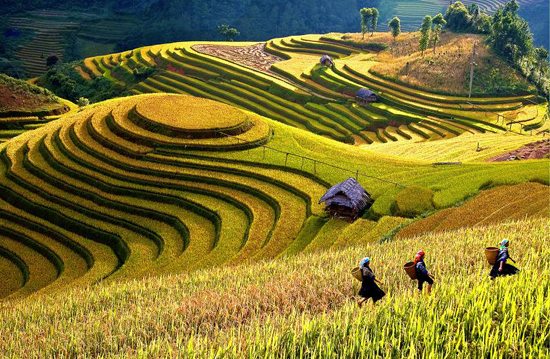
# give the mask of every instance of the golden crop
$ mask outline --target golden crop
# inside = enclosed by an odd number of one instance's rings
[[[475,229],[467,229],[378,244],[372,243],[346,249],[320,252],[230,268],[216,267],[186,275],[154,277],[141,280],[103,284],[90,288],[74,289],[59,295],[38,297],[29,302],[11,303],[1,309],[0,348],[6,356],[130,356],[134,353],[150,357],[186,355],[193,357],[297,357],[306,352],[317,357],[439,357],[452,351],[458,357],[514,357],[520,355],[544,358],[548,353],[550,303],[546,300],[550,281],[550,254],[545,242],[547,221],[538,219]],[[353,299],[359,285],[348,272],[365,254],[372,258],[372,266],[388,295],[378,305],[358,309]],[[503,236],[511,239],[511,253],[522,270],[519,275],[491,282],[487,276],[489,270],[482,249],[499,241]],[[426,250],[426,263],[437,279],[431,296],[415,296],[416,287],[402,270],[402,264],[410,259],[419,248]]]
[[[480,194],[459,207],[445,209],[410,225],[399,232],[398,238],[410,237],[429,232],[439,232],[466,227],[471,227],[501,222],[506,220],[519,219],[527,217],[547,217],[550,212],[550,204],[548,200],[549,192],[548,186],[537,183],[525,183],[509,186],[502,186],[484,191]]]
[[[47,226],[54,231],[72,231],[74,226],[80,228],[78,243],[89,250],[95,261],[90,270],[70,264],[83,262],[67,250],[53,246],[67,267],[61,279],[50,278],[44,281],[44,293],[70,286],[79,286],[107,276],[112,280],[203,268],[218,264],[267,259],[304,250],[313,252],[332,247],[337,248],[379,240],[408,220],[395,216],[395,202],[402,187],[379,180],[384,179],[402,183],[406,187],[419,186],[432,190],[435,209],[450,206],[490,183],[518,183],[537,179],[544,181],[547,169],[544,161],[447,167],[434,167],[416,162],[409,162],[336,143],[246,112],[256,125],[236,138],[193,139],[175,138],[138,126],[130,117],[135,105],[148,99],[163,99],[164,95],[144,95],[91,106],[79,113],[48,124],[32,133],[25,134],[1,146],[5,151],[5,169],[0,178],[2,184],[12,189],[16,198],[4,197],[20,207],[16,216],[28,216],[43,223],[55,213],[62,213],[69,217]],[[358,174],[360,181],[375,199],[371,214],[380,218],[376,221],[360,220],[352,225],[339,221],[322,222],[323,206],[317,203],[328,186]],[[170,144],[197,143],[214,146],[235,145],[269,132],[271,128],[273,132],[267,147],[230,151],[235,147],[224,147],[222,152],[155,147],[155,143],[165,141]],[[414,194],[405,197],[414,207],[419,197]],[[88,238],[91,228],[102,231],[102,235]],[[14,295],[23,296],[32,291],[30,284],[25,290]],[[113,251],[117,251],[120,268],[113,259]],[[35,233],[33,239],[43,242]],[[31,202],[19,202],[24,197]],[[113,247],[114,243],[127,249]]]
[[[191,96],[171,95],[166,95],[157,97],[146,97],[141,99],[136,102],[136,112],[143,117],[154,123],[178,130],[187,130],[191,131],[206,130],[220,130],[242,126],[247,121],[248,117],[244,112],[234,107],[211,100]]]

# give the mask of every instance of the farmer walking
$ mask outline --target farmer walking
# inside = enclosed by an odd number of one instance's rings
[[[383,284],[376,279],[374,274],[370,267],[370,258],[366,257],[361,260],[359,264],[359,267],[361,271],[362,283],[361,288],[358,293],[361,298],[358,302],[359,308],[370,298],[372,298],[374,304],[385,296],[385,292],[376,284],[378,283]]]
[[[422,291],[424,282],[428,283],[427,289],[427,293],[430,294],[433,283],[433,278],[427,269],[424,260],[425,255],[424,251],[420,250],[415,256],[414,262],[417,280],[418,280],[418,288],[421,293]]]
[[[514,266],[505,262],[509,259],[516,263],[509,255],[508,249],[509,245],[509,240],[505,238],[501,241],[499,245],[499,249],[496,261],[491,270],[490,273],[491,280],[494,280],[498,276],[502,276],[513,275],[520,271]]]

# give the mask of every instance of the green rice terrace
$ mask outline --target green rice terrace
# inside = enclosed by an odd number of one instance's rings
[[[332,34],[283,37],[263,42],[181,42],[155,45],[86,59],[70,64],[80,83],[107,82],[122,95],[92,104],[81,97],[76,105],[32,84],[0,77],[0,94],[13,103],[0,112],[0,281],[0,351],[10,357],[182,357],[218,358],[389,357],[439,357],[456,349],[458,357],[546,357],[550,354],[549,291],[550,264],[546,242],[550,202],[548,102],[527,79],[481,45],[478,51],[479,72],[492,67],[509,86],[497,93],[477,79],[469,97],[467,55],[481,35],[443,33],[437,54],[419,54],[417,33],[402,33],[397,41],[388,34]],[[353,302],[358,283],[348,273],[365,254],[371,256],[388,295],[380,304],[362,310]],[[361,186],[368,192],[368,206],[353,215],[337,216],[321,201],[339,182]],[[490,281],[483,249],[509,237],[521,271],[520,275]],[[431,296],[418,295],[402,268],[420,247],[425,249],[437,279]],[[423,73],[429,61],[450,83]],[[45,76],[31,82],[44,85]]]
[[[12,266],[6,276],[14,281],[2,288],[2,296],[9,298],[24,297],[37,291],[49,292],[104,280],[139,278],[152,273],[171,273],[208,267],[213,263],[235,263],[346,245],[349,232],[361,229],[361,238],[366,241],[377,239],[426,209],[449,207],[488,186],[534,181],[548,184],[546,160],[492,164],[474,163],[462,166],[437,166],[396,159],[336,142],[229,105],[186,95],[152,94],[111,100],[51,122],[36,130],[27,132],[1,145],[0,165],[2,252]],[[374,204],[364,218],[350,226],[344,221],[326,218],[318,200],[331,185],[355,175],[375,198]],[[427,203],[420,199],[428,191]],[[403,199],[410,196],[419,202]]]
[[[102,76],[116,83],[124,85],[134,94],[161,92],[188,94],[213,99],[246,109],[286,124],[346,143],[361,144],[446,139],[465,134],[496,133],[514,132],[524,134],[536,134],[547,129],[546,102],[533,92],[518,96],[498,97],[471,97],[439,94],[389,81],[369,69],[376,64],[376,52],[361,50],[337,36],[309,35],[270,40],[265,45],[249,43],[205,44],[197,43],[176,43],[142,48],[122,53],[86,59],[77,69],[87,77]],[[381,101],[365,106],[358,105],[354,98],[356,91],[363,87],[371,89],[379,95]],[[319,59],[324,53],[334,57],[335,66],[331,68],[320,66]],[[155,69],[155,74],[137,82],[135,77],[145,68]]]

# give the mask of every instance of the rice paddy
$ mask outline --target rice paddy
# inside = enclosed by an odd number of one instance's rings
[[[0,311],[2,321],[0,349],[8,357],[35,356],[175,357],[182,356],[207,358],[274,357],[299,358],[307,354],[316,357],[413,357],[446,356],[451,350],[458,357],[545,357],[549,355],[548,290],[550,267],[548,248],[545,244],[547,219],[530,219],[493,226],[434,234],[380,244],[372,243],[318,253],[306,254],[227,269],[218,267],[185,275],[163,276],[69,290],[60,295],[36,297],[33,301],[3,306]],[[365,255],[372,257],[372,267],[388,294],[378,305],[358,308],[353,298],[360,285],[348,272]],[[483,249],[504,237],[511,238],[511,252],[522,271],[517,276],[490,281],[488,275],[490,267],[484,258]],[[418,248],[425,248],[427,265],[437,278],[431,296],[415,296],[416,284],[408,278],[402,268]]]
[[[548,247],[543,245],[548,225],[548,159],[486,163],[491,158],[542,138],[547,130],[547,103],[533,94],[467,98],[463,96],[437,93],[389,80],[371,70],[380,62],[379,54],[336,34],[295,36],[259,43],[224,43],[218,52],[215,44],[193,42],[157,45],[85,60],[79,65],[83,78],[103,77],[129,87],[135,96],[114,99],[84,107],[43,124],[29,123],[8,133],[0,146],[0,276],[7,279],[0,285],[0,350],[6,357],[365,357],[442,357],[456,351],[456,357],[544,357],[550,355],[547,295],[550,271]],[[329,187],[350,177],[355,177],[375,201],[354,223],[328,217],[319,201]],[[348,272],[365,254],[373,258],[373,267],[389,296],[372,308],[357,309],[354,298],[358,285]],[[482,249],[496,244],[503,237],[511,238],[513,255],[522,270],[520,275],[490,283]],[[413,296],[416,290],[401,268],[420,247],[426,249],[429,267],[437,277],[432,297]],[[380,96],[380,101],[366,105],[355,100],[355,90],[366,86]],[[124,75],[144,66],[155,70],[153,75],[137,82]],[[335,67],[319,66],[319,57],[325,53],[333,56]],[[259,55],[260,61],[239,62],[241,53]]]
[[[537,104],[538,98],[532,94],[504,97],[469,97],[461,95],[443,95],[390,81],[379,74],[379,67],[398,63],[386,57],[394,49],[379,53],[358,48],[342,39],[344,34],[295,36],[271,40],[265,43],[263,56],[258,43],[239,43],[218,45],[213,43],[187,42],[150,46],[122,53],[86,59],[82,65],[90,76],[102,75],[119,83],[125,83],[126,78],[116,75],[122,73],[114,69],[121,68],[130,73],[142,66],[157,69],[156,74],[136,84],[129,84],[133,93],[169,92],[204,97],[252,111],[260,115],[343,142],[361,145],[374,143],[421,142],[459,137],[463,134],[496,133],[510,132],[535,135],[547,127],[544,117],[544,104]],[[354,99],[355,93],[361,87],[371,88],[379,95],[381,102],[365,106],[357,104]],[[333,55],[335,65],[332,69],[318,65],[321,54]],[[378,33],[367,41],[392,44],[388,35]],[[272,63],[268,71],[263,61],[270,55]],[[251,53],[258,57],[257,69],[254,61],[249,58]],[[459,37],[457,41],[468,42],[468,36]],[[454,46],[453,39],[440,46]],[[403,34],[406,39],[413,38],[415,34]],[[406,52],[400,55],[399,62],[407,57]],[[235,52],[226,48],[235,46]],[[434,71],[439,71],[437,66],[433,66]]]
[[[328,187],[351,176],[356,176],[376,200],[366,218],[359,220],[366,227],[361,236],[366,241],[376,241],[406,222],[407,218],[430,210],[448,207],[476,193],[487,185],[536,181],[547,183],[547,164],[545,160],[520,163],[502,163],[436,167],[420,162],[409,162],[338,143],[222,103],[186,95],[152,94],[107,101],[52,122],[36,130],[22,134],[0,146],[3,227],[6,232],[5,253],[13,253],[12,263],[25,263],[13,282],[26,278],[15,291],[12,283],[4,295],[13,300],[37,292],[48,293],[101,280],[140,278],[150,273],[176,273],[209,267],[214,263],[238,263],[268,259],[299,252],[312,252],[359,242],[341,235],[353,230],[347,223],[327,219],[318,201]],[[416,189],[429,194],[428,203],[418,203]],[[13,273],[14,267],[4,264],[6,273]],[[206,116],[200,117],[203,104],[208,110]],[[34,266],[39,257],[45,265]]]

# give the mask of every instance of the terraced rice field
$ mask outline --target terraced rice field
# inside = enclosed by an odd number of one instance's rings
[[[434,233],[454,230],[459,228],[483,226],[502,222],[508,220],[518,220],[528,217],[534,217],[547,218],[550,211],[550,188],[546,185],[535,183],[525,183],[511,186],[501,186],[497,188],[484,191],[479,195],[460,206],[443,210],[407,226],[397,234],[397,238],[413,237],[429,232]]]
[[[0,145],[0,228],[1,275],[11,278],[1,289],[2,296],[12,300],[36,293],[47,293],[104,280],[108,281],[194,270],[222,264],[232,264],[345,246],[351,244],[348,234],[354,234],[355,244],[377,240],[407,220],[393,214],[394,197],[407,185],[420,185],[434,190],[434,208],[446,208],[490,183],[519,183],[530,180],[547,181],[547,160],[435,168],[416,162],[408,162],[341,144],[222,103],[191,96],[156,94],[107,101],[25,133]],[[362,219],[350,226],[346,222],[325,219],[319,200],[328,187],[355,174],[375,199],[370,219]]]
[[[41,108],[33,109],[19,113],[0,113],[0,142],[4,142],[28,131],[39,128],[51,121],[59,119],[63,115],[69,114],[77,110],[77,106],[69,101],[60,99],[59,103],[49,104]]]
[[[104,278],[135,278],[147,273],[197,268],[216,263],[277,256],[299,233],[303,222],[313,213],[320,214],[319,206],[313,204],[326,188],[325,182],[280,169],[255,170],[249,166],[205,165],[196,160],[171,158],[153,155],[154,150],[236,151],[258,146],[267,142],[272,135],[270,126],[258,116],[203,99],[162,95],[148,98],[113,102],[109,105],[85,111],[67,121],[56,121],[28,136],[23,135],[2,148],[2,220],[3,247],[14,265],[1,267],[13,273],[19,257],[23,264],[18,275],[23,278],[22,287],[13,295],[23,296],[45,287],[51,290],[71,284],[91,283]],[[194,106],[209,108],[211,126],[203,115],[199,123]],[[172,123],[166,120],[175,113],[173,106],[179,109],[180,122]],[[304,191],[295,185],[305,185]]]
[[[439,13],[445,13],[446,8],[449,4],[449,2],[440,0],[423,0],[419,1],[402,0],[396,1],[392,11],[391,17],[396,16],[400,18],[402,31],[415,31],[419,29],[423,18],[427,15],[433,16]]]
[[[503,224],[426,235],[383,243],[368,243],[343,249],[312,253],[231,268],[216,266],[212,269],[188,274],[153,277],[141,280],[102,284],[89,288],[68,290],[58,295],[35,297],[28,301],[0,305],[1,334],[0,349],[7,357],[123,357],[136,355],[159,358],[178,356],[204,358],[282,357],[297,358],[308,356],[319,358],[350,357],[356,358],[443,357],[452,353],[465,357],[548,357],[549,302],[547,296],[550,286],[550,250],[547,244],[547,219],[530,219]],[[387,295],[374,306],[358,307],[354,300],[359,284],[348,272],[366,255],[372,257],[371,265]],[[520,275],[491,281],[488,277],[490,267],[484,258],[483,249],[500,241],[504,236],[510,239],[510,253],[521,270]],[[426,264],[436,278],[431,296],[418,296],[416,286],[402,270],[403,264],[411,259],[418,247],[426,250]]]
[[[107,46],[125,38],[137,25],[133,20],[122,17],[115,19],[102,18],[100,15],[89,12],[54,10],[38,10],[30,11],[24,15],[10,17],[6,23],[8,27],[20,30],[30,35],[30,40],[24,42],[16,52],[16,56],[23,64],[28,77],[36,77],[47,71],[46,60],[49,55],[56,55],[62,62],[66,53],[69,37],[74,36],[76,40],[76,46],[73,50],[84,56],[96,55],[99,49],[111,49],[115,46]]]
[[[382,154],[395,156],[399,158],[413,160],[433,162],[452,161],[470,162],[475,161],[485,161],[499,155],[519,148],[527,144],[535,142],[546,137],[541,134],[534,136],[528,136],[510,133],[505,135],[501,134],[487,133],[476,135],[466,134],[443,141],[435,141],[418,143],[414,143],[402,141],[383,144],[376,144],[366,147],[369,150]]]
[[[257,69],[246,58],[246,54],[262,52],[257,43],[223,43],[216,52],[217,44],[197,43],[177,43],[140,48],[132,51],[86,59],[81,68],[90,77],[102,75],[114,81],[124,84],[139,65],[160,70],[156,74],[130,88],[134,94],[158,92],[190,94],[228,103],[290,125],[343,142],[359,144],[398,142],[418,142],[452,138],[463,134],[500,133],[508,131],[529,133],[544,126],[544,105],[532,103],[539,100],[533,95],[508,97],[474,98],[441,95],[411,88],[381,78],[368,70],[375,64],[374,54],[355,48],[344,42],[318,35],[306,35],[271,40],[266,43],[264,51],[284,60],[273,62],[267,73],[264,65]],[[355,103],[354,94],[361,87],[370,88],[380,96],[380,102],[365,106]],[[318,65],[321,54],[331,54],[335,59],[336,67],[324,68]],[[235,51],[231,52],[226,48],[235,46]]]
[[[499,0],[480,0],[475,2],[479,6],[480,9],[491,14],[495,12],[499,7],[504,5],[507,1]],[[531,6],[537,3],[537,0],[516,0],[520,6]],[[466,5],[470,5],[475,1],[469,0],[465,0],[462,2]]]
[[[27,74],[30,77],[39,76],[47,70],[46,61],[48,56],[55,55],[62,61],[64,57],[66,44],[68,35],[78,29],[78,23],[74,21],[69,20],[67,16],[62,16],[59,12],[43,10],[45,11],[35,11],[26,16],[10,17],[6,24],[10,27],[31,33],[31,39],[20,46],[16,53],[17,58],[22,61]]]

